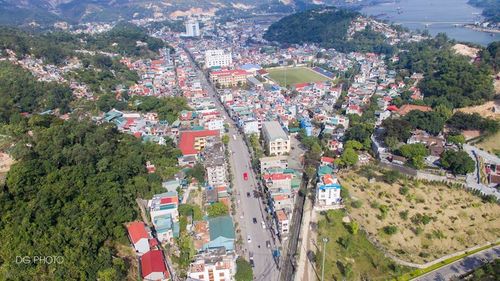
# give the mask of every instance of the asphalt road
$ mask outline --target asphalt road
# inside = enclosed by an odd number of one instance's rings
[[[500,164],[500,159],[494,155],[488,153],[468,144],[464,144],[463,148],[475,162],[475,172],[468,174],[466,179],[467,183],[467,187],[470,188],[480,190],[483,194],[496,196],[496,198],[500,200],[500,191],[495,188],[491,186],[488,186],[480,182],[478,156],[482,158],[491,163]]]
[[[486,261],[490,262],[499,257],[500,257],[500,245],[492,248],[482,251],[443,267],[429,273],[421,277],[414,279],[416,281],[442,281],[449,280],[453,277],[458,277],[465,274],[470,272],[475,269],[483,265]]]
[[[279,271],[272,255],[272,250],[276,245],[267,222],[265,230],[260,223],[266,218],[265,208],[260,198],[255,198],[252,191],[257,190],[257,180],[251,168],[251,158],[242,136],[236,128],[234,123],[227,114],[223,106],[217,98],[215,92],[203,74],[199,69],[199,76],[203,88],[208,90],[209,95],[213,98],[226,120],[230,125],[229,133],[230,139],[229,144],[230,156],[229,160],[234,177],[233,188],[236,195],[236,209],[237,213],[233,219],[239,224],[243,241],[243,246],[245,254],[245,258],[249,259],[249,252],[253,253],[253,257],[255,265],[253,269],[254,276],[254,280],[269,281],[279,280]],[[266,248],[266,241],[270,241],[272,248]],[[244,172],[248,173],[248,180],[244,180],[243,176]],[[255,225],[253,222],[253,217],[258,221]],[[246,239],[250,235],[251,243]],[[247,192],[250,192],[251,197],[247,197]]]

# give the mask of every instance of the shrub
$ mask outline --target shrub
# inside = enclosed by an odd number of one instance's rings
[[[360,208],[362,205],[362,201],[358,200],[356,200],[352,202],[351,205],[353,208]]]
[[[391,226],[385,226],[383,229],[384,233],[389,234],[387,235],[392,235],[396,233],[397,233],[398,230],[396,226],[395,226],[389,225]]]
[[[399,212],[399,217],[400,215],[401,219],[405,220],[409,219],[408,218],[409,211],[407,210]]]
[[[409,188],[406,186],[402,186],[401,188],[400,186],[399,193],[402,195],[407,195],[409,191]]]
[[[389,170],[385,172],[384,171],[383,180],[387,183],[392,184],[396,182],[401,176],[400,172],[398,171],[393,170]]]

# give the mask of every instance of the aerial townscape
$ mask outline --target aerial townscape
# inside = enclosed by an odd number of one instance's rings
[[[5,0],[0,2],[0,281],[34,280],[165,281],[468,280],[500,280],[500,1],[491,0],[252,0],[186,1]]]

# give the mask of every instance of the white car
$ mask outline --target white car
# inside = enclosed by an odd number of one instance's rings
[[[247,242],[250,243],[251,243],[251,239],[250,235],[247,235]]]
[[[266,226],[264,221],[261,221],[262,228],[265,229],[266,229]]]
[[[233,139],[236,140],[236,135],[233,135]]]

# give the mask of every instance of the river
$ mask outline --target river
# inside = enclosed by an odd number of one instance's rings
[[[404,26],[413,30],[423,30],[427,29],[433,35],[444,32],[451,38],[461,41],[470,42],[482,45],[486,45],[491,42],[500,40],[500,33],[490,33],[478,31],[460,26],[456,27],[453,25],[458,24],[473,23],[482,19],[481,14],[482,10],[467,4],[467,0],[397,0],[392,2],[373,5],[364,7],[361,11],[362,13],[373,16],[380,19],[384,19]]]

